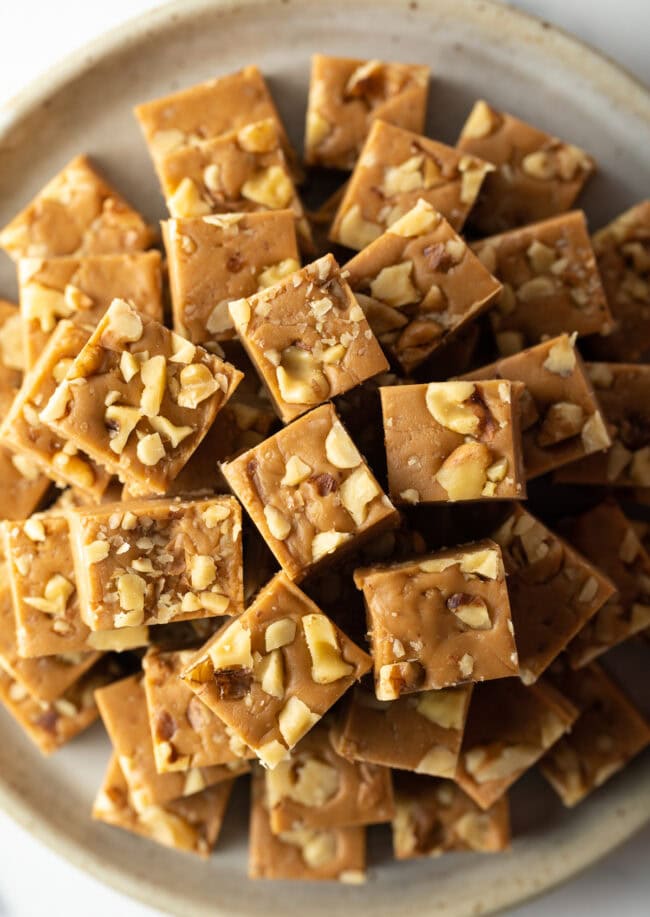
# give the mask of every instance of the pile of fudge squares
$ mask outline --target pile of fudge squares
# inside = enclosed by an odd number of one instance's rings
[[[258,878],[365,880],[367,825],[389,824],[398,860],[460,849],[494,853],[510,846],[509,788],[535,766],[568,807],[581,802],[650,743],[650,726],[598,657],[627,640],[650,653],[650,514],[650,201],[641,202],[590,236],[583,211],[570,209],[596,166],[584,151],[480,100],[470,110],[455,148],[423,135],[429,76],[428,67],[317,56],[312,60],[303,164],[290,143],[262,74],[252,66],[136,108],[169,212],[158,249],[155,232],[82,155],[71,162],[0,232],[0,244],[17,265],[20,305],[2,302],[0,317],[0,473],[3,561],[0,594],[0,697],[7,711],[46,755],[63,746],[101,717],[113,749],[93,817],[176,849],[207,856],[216,844],[234,781],[250,773],[250,876]]]

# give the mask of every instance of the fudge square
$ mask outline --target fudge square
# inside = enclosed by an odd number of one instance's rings
[[[345,700],[334,730],[332,741],[338,753],[352,760],[441,777],[454,777],[473,686],[468,684],[436,690],[423,691],[388,701],[379,701],[372,692],[362,687],[355,688]]]
[[[40,417],[55,433],[59,433],[123,480],[137,486],[144,493],[164,493],[201,442],[215,418],[241,380],[242,374],[231,365],[172,332],[157,322],[141,314],[129,303],[119,299],[114,301],[42,412]]]
[[[229,303],[229,311],[240,339],[265,385],[280,417],[286,423],[323,401],[343,393],[389,368],[380,346],[373,334],[363,312],[332,255],[329,254],[252,296]]]
[[[612,319],[601,282],[584,215],[580,210],[482,240],[473,245],[473,249],[488,270],[503,283],[503,289],[490,317],[500,353],[507,356],[544,339],[567,332],[576,332],[580,335],[608,334],[612,327]]]
[[[636,755],[650,743],[650,726],[626,695],[598,664],[593,663],[576,672],[560,666],[559,671],[551,670],[550,677],[555,685],[578,707],[580,713],[570,733],[561,738],[540,762],[541,772],[568,807],[574,806],[618,772]]]
[[[429,203],[420,199],[415,206],[345,265],[346,279],[365,311],[371,327],[381,342],[405,372],[411,372],[454,333],[482,313],[499,295],[501,287],[447,222]]]
[[[241,530],[241,510],[235,498],[222,496],[198,500],[136,500],[73,510],[68,513],[82,617],[92,630],[103,630],[235,614],[243,611],[243,584]]]
[[[484,540],[399,564],[362,568],[355,571],[355,582],[364,595],[374,665],[375,693],[379,700],[394,700],[405,694],[443,688],[466,682],[474,682],[517,675],[519,670],[501,551],[496,542]]]
[[[469,795],[480,808],[487,810],[503,797],[509,787],[542,758],[545,752],[570,730],[579,714],[578,709],[549,683],[541,681],[527,687],[516,679],[496,680],[475,686],[465,731],[458,769],[454,779],[463,791]]]
[[[598,453],[595,461],[606,462],[605,451],[611,442],[597,393],[576,347],[575,335],[563,334],[467,374],[461,378],[470,380],[503,378],[524,383],[525,389],[520,400],[520,417],[525,472],[528,480],[572,462],[577,458]]]
[[[188,685],[260,759],[265,766],[272,768],[289,757],[289,752],[355,681],[371,668],[371,658],[357,646],[283,573],[278,573],[259,593],[243,615],[227,624],[200,649],[182,674]]]
[[[507,381],[490,380],[477,382],[457,381],[384,387],[380,388],[390,495],[393,500],[409,504],[512,498],[525,498],[525,483],[519,424],[518,401],[524,385]]]
[[[399,515],[385,495],[338,418],[333,407],[328,403],[302,417],[263,442],[222,466],[226,480],[250,516],[285,572],[293,579],[298,580],[329,563],[343,551],[354,550],[371,537],[399,524]]]
[[[616,592],[613,582],[563,539],[550,530],[520,505],[513,505],[511,513],[491,537],[501,546],[507,576],[508,590],[520,667],[520,677],[525,684],[533,684],[578,632]]]
[[[2,515],[4,519],[24,519],[37,509],[44,500],[51,485],[50,479],[41,473],[38,467],[32,461],[22,454],[15,454],[0,445],[0,498],[2,502]]]
[[[370,124],[379,119],[419,134],[424,131],[430,70],[427,66],[345,58],[317,54],[312,57],[305,135],[305,162],[309,165],[346,170],[353,168],[367,135]]]
[[[485,176],[493,167],[484,161],[412,132],[377,119],[372,125],[330,230],[330,240],[358,251],[380,236],[388,227],[412,208],[421,197],[445,217],[456,231],[461,229],[478,193]]]
[[[503,796],[485,812],[457,786],[450,780],[420,777],[409,774],[396,774],[395,779],[395,815],[392,825],[394,856],[399,860],[428,856],[436,856],[453,851],[470,851],[482,853],[496,853],[510,848],[510,822],[508,798]]]
[[[595,170],[595,163],[582,149],[561,140],[507,113],[496,110],[482,99],[475,104],[461,132],[457,146],[463,152],[485,159],[497,168],[486,179],[471,217],[472,226],[482,234],[496,233],[553,216],[571,208],[584,185]]]
[[[300,268],[294,217],[290,211],[270,211],[245,214],[225,214],[202,218],[169,220],[162,223],[168,266],[173,312],[174,330],[196,344],[235,338],[235,329],[228,310],[228,302],[249,296]]]
[[[0,246],[15,260],[24,257],[48,258],[69,255],[85,255],[140,251],[146,249],[153,239],[153,234],[143,219],[96,170],[87,157],[82,155],[75,158],[42,189],[25,208],[0,233]]]

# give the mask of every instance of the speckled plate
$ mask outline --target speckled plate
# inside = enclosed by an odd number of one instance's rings
[[[594,227],[644,195],[650,186],[650,95],[620,69],[573,39],[529,17],[493,3],[456,0],[179,0],[102,37],[25,90],[0,115],[0,225],[4,224],[67,160],[80,151],[91,152],[117,186],[153,220],[163,215],[163,204],[143,141],[131,113],[132,105],[255,61],[264,70],[295,142],[300,143],[311,52],[425,62],[433,66],[429,128],[430,135],[452,144],[473,100],[481,96],[583,146],[598,157],[600,172],[583,201]],[[650,813],[650,759],[647,754],[571,814],[563,811],[548,788],[533,774],[515,790],[516,826],[521,832],[510,854],[494,857],[462,855],[402,864],[389,861],[385,840],[372,834],[372,880],[364,887],[249,882],[246,878],[244,791],[232,804],[218,852],[208,865],[90,821],[88,811],[108,756],[108,745],[99,725],[46,763],[3,713],[0,717],[0,804],[39,839],[110,885],[149,904],[183,917],[286,917],[290,914],[321,917],[344,913],[381,917],[460,917],[505,907],[553,886],[600,857],[639,828]],[[14,295],[14,271],[9,261],[0,255],[0,294]],[[647,650],[633,647],[626,652],[625,671],[647,667]]]

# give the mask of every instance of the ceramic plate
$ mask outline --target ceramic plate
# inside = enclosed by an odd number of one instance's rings
[[[131,110],[133,105],[252,62],[263,69],[295,142],[300,143],[311,54],[316,51],[427,63],[434,68],[428,133],[452,144],[473,101],[481,96],[585,147],[597,157],[601,170],[583,201],[594,228],[647,193],[650,183],[650,97],[638,84],[602,57],[548,26],[499,5],[463,0],[211,0],[178,0],[105,36],[36,83],[0,112],[0,226],[4,224],[69,158],[82,151],[92,154],[119,188],[154,221],[164,215],[163,204],[149,159]],[[372,879],[365,887],[252,882],[246,880],[245,825],[243,788],[231,807],[218,852],[207,865],[91,821],[88,812],[108,756],[108,745],[99,725],[46,763],[2,712],[0,716],[0,803],[19,821],[58,852],[126,894],[183,917],[231,917],[352,914],[370,917],[471,915],[509,905],[550,887],[598,858],[638,828],[650,812],[650,758],[646,755],[574,812],[564,813],[549,789],[533,775],[515,790],[518,836],[511,853],[496,857],[460,855],[403,864],[390,862],[381,832],[371,834]],[[0,294],[15,295],[13,268],[8,259],[0,258]],[[643,649],[628,650],[624,669],[644,668]]]

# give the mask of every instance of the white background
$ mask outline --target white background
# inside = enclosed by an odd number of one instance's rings
[[[147,0],[84,0],[0,0],[0,103],[41,72],[90,39],[131,16],[161,4]],[[0,917],[153,917],[157,913],[125,899],[80,872],[37,843],[0,813]],[[512,912],[512,917],[612,917],[639,917],[650,914],[650,826],[591,870],[552,893]],[[647,48],[650,35],[650,3],[646,0],[524,0],[512,4],[558,24],[605,51],[650,86],[650,55]]]

